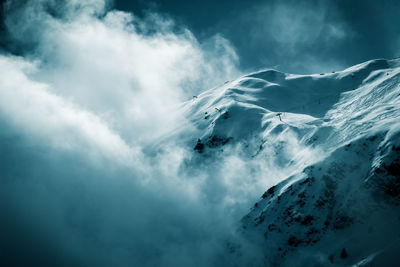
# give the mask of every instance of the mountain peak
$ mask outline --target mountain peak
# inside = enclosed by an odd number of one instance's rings
[[[395,242],[400,234],[397,226],[400,222],[398,218],[399,194],[395,188],[399,187],[400,131],[400,68],[399,59],[389,60],[379,59],[365,62],[341,71],[324,74],[302,75],[287,74],[270,69],[252,73],[201,94],[198,98],[187,104],[186,114],[197,127],[197,135],[204,144],[203,156],[211,156],[218,151],[232,151],[231,147],[239,147],[250,160],[258,160],[262,163],[266,157],[274,156],[274,162],[290,175],[282,178],[272,187],[268,189],[240,223],[241,248],[232,253],[240,258],[248,243],[261,248],[262,262],[267,265],[282,264],[291,266],[293,259],[299,259],[302,266],[318,260],[323,264],[349,265],[364,262],[369,256],[369,261],[381,262],[378,254],[385,250],[388,240]],[[293,146],[302,147],[293,152]]]

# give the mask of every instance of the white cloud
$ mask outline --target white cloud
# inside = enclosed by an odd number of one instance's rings
[[[138,157],[140,156],[139,152],[131,148],[98,117],[88,111],[79,108],[67,102],[58,96],[50,93],[51,89],[48,85],[30,80],[25,74],[24,71],[32,73],[36,68],[34,64],[26,62],[22,58],[0,56],[0,69],[3,74],[0,79],[0,108],[2,115],[8,119],[18,128],[27,134],[40,139],[51,147],[72,150],[89,150],[89,155],[94,154],[100,154],[106,157],[113,158],[127,165],[133,156]]]
[[[261,191],[277,180],[268,179],[270,175],[279,180],[284,173],[272,161],[244,160],[239,153],[240,145],[205,163],[198,159],[191,147],[176,147],[173,142],[155,151],[148,147],[165,133],[186,121],[176,110],[177,105],[203,90],[219,85],[239,75],[237,54],[229,41],[218,35],[200,43],[190,31],[177,25],[170,19],[154,13],[145,19],[125,12],[107,11],[105,2],[92,0],[83,4],[79,1],[28,1],[27,5],[9,14],[8,26],[16,41],[35,47],[22,56],[0,55],[0,125],[9,128],[1,137],[8,141],[17,136],[23,140],[9,142],[0,141],[0,145],[9,149],[10,156],[0,154],[0,158],[7,162],[4,181],[12,181],[20,177],[19,184],[5,182],[0,190],[0,201],[5,199],[17,207],[21,221],[36,222],[25,226],[32,231],[46,231],[46,236],[56,236],[49,246],[61,250],[78,261],[96,265],[115,266],[175,264],[184,266],[192,265],[194,260],[201,265],[210,265],[210,260],[216,259],[223,262],[225,238]],[[48,8],[60,12],[59,7],[67,8],[59,14],[50,14]],[[38,210],[46,210],[46,216],[36,216]]]
[[[174,33],[172,20],[152,15],[150,22],[156,24],[158,31],[151,34],[143,34],[149,20],[143,20],[125,12],[113,11],[106,12],[104,17],[92,16],[92,9],[69,3],[69,10],[77,9],[81,12],[74,16],[69,15],[67,20],[55,19],[36,6],[35,11],[43,14],[34,14],[40,20],[39,27],[31,25],[29,31],[39,37],[37,53],[40,63],[37,71],[31,78],[50,84],[53,92],[86,109],[92,110],[114,126],[131,142],[139,138],[149,140],[171,127],[172,108],[179,103],[190,98],[200,91],[222,83],[237,76],[240,72],[236,69],[238,58],[228,41],[219,36],[215,36],[206,43],[200,44],[189,30],[182,29],[180,33]],[[27,26],[23,23],[10,27],[15,32],[23,32]],[[99,1],[94,1],[98,13]]]
[[[220,84],[239,75],[238,60],[234,49],[226,39],[218,35],[201,44],[189,30],[177,27],[172,20],[153,14],[144,20],[126,12],[106,11],[106,2],[93,0],[88,2],[74,1],[30,1],[18,8],[9,2],[7,25],[16,43],[30,47],[21,57],[10,55],[0,55],[0,126],[7,129],[0,134],[0,147],[7,150],[0,158],[5,163],[0,169],[2,173],[0,202],[12,204],[0,208],[0,214],[7,210],[16,214],[17,220],[31,222],[23,227],[27,232],[46,231],[45,236],[34,241],[49,249],[65,251],[72,259],[97,265],[148,265],[173,262],[177,265],[188,265],[200,250],[205,266],[209,256],[219,252],[214,243],[229,231],[223,205],[215,205],[203,191],[205,182],[219,178],[205,170],[192,177],[181,167],[189,151],[172,145],[163,148],[163,152],[148,151],[148,146],[184,120],[175,110],[177,105],[203,90]],[[46,209],[48,216],[38,216]],[[143,256],[143,252],[157,256]]]

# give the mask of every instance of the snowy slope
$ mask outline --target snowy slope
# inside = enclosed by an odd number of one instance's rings
[[[183,125],[172,134],[180,134],[183,143],[193,147],[200,160],[224,154],[237,153],[251,161],[264,162],[279,169],[274,178],[267,171],[264,178],[276,184],[265,192],[241,221],[238,237],[233,238],[231,245],[232,256],[239,262],[248,249],[259,249],[252,264],[299,266],[322,265],[387,264],[400,259],[397,255],[400,245],[400,59],[388,60],[381,59],[366,62],[339,72],[309,75],[295,75],[269,70],[253,73],[205,92],[184,104],[181,111],[196,126],[189,128]]]

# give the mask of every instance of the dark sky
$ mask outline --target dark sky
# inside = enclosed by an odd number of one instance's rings
[[[283,71],[300,73],[309,72],[328,71],[353,65],[374,58],[392,58],[400,55],[400,1],[384,0],[380,1],[366,0],[285,1],[265,0],[253,0],[249,1],[233,0],[205,1],[197,0],[139,1],[115,0],[114,8],[130,11],[140,15],[149,10],[167,14],[180,24],[189,28],[200,40],[217,33],[228,39],[234,46],[240,58],[241,66],[244,70],[251,70],[260,68],[273,67]]]
[[[112,6],[116,9],[132,12],[136,15],[142,17],[150,12],[154,12],[172,18],[178,26],[187,28],[192,31],[197,39],[201,42],[214,35],[219,34],[230,41],[240,58],[240,66],[243,72],[253,71],[262,68],[275,68],[282,71],[297,73],[324,72],[341,69],[370,59],[381,58],[392,58],[400,56],[400,1],[394,0],[322,0],[318,1],[270,0],[221,0],[217,1],[203,0],[160,0],[156,1],[134,0],[114,0]],[[4,32],[4,25],[0,23],[0,47],[17,50]],[[4,18],[4,9],[0,15]]]

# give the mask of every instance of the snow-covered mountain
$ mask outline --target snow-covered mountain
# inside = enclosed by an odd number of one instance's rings
[[[257,162],[267,167],[261,175],[273,187],[260,188],[260,198],[240,222],[237,235],[228,242],[229,251],[237,264],[304,266],[322,265],[326,266],[333,265],[386,266],[400,262],[400,244],[400,59],[388,60],[381,59],[366,62],[337,72],[308,75],[296,75],[269,70],[252,73],[196,96],[182,106],[182,111],[196,127],[190,128],[183,125],[172,134],[181,136],[182,143],[193,147],[193,157],[189,164],[207,167],[206,162],[236,154],[250,162]]]

